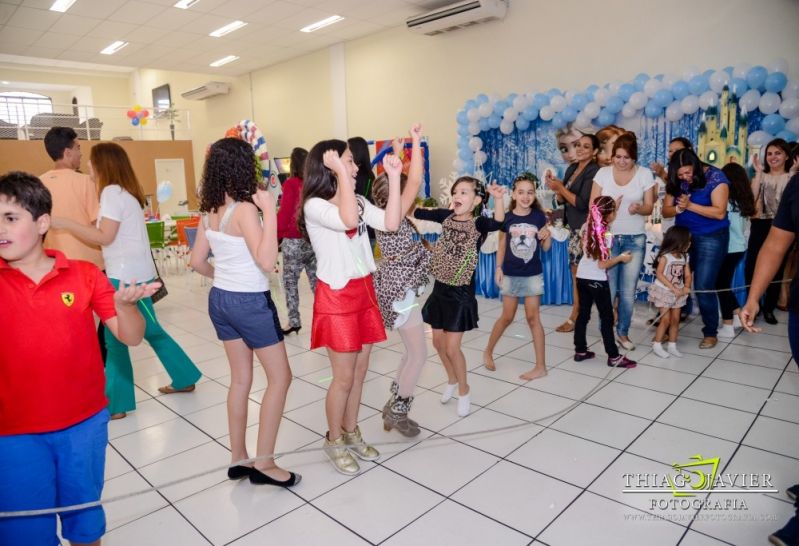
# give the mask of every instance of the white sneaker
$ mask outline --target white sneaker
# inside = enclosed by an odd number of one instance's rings
[[[667,358],[669,357],[669,353],[663,348],[662,343],[658,342],[654,342],[652,346],[654,352],[658,357],[663,358]]]
[[[684,357],[683,356],[683,354],[678,351],[677,347],[676,342],[669,342],[668,345],[668,349],[667,349],[669,354],[678,358]]]
[[[741,328],[742,326],[740,319],[738,315],[739,314],[734,314],[733,318],[733,322],[732,324],[733,328]]]
[[[458,416],[463,417],[467,416],[470,411],[470,393],[465,394],[458,397],[457,412]]]
[[[718,330],[717,336],[719,339],[732,340],[735,336],[735,330],[733,325],[723,324]]]
[[[441,399],[441,404],[445,404],[451,400],[458,385],[457,383],[453,384],[447,384],[442,394]]]
[[[621,337],[617,337],[617,343],[624,349],[628,351],[632,351],[635,350],[635,346],[632,341],[628,340],[622,340]]]

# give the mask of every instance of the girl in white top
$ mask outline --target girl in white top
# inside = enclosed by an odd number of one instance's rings
[[[618,319],[616,323],[617,338],[621,346],[628,350],[633,350],[634,346],[629,338],[628,333],[632,318],[637,284],[646,249],[645,217],[652,212],[656,196],[655,182],[651,171],[647,168],[635,165],[638,157],[636,136],[632,133],[627,132],[618,137],[613,145],[612,165],[599,170],[595,176],[591,197],[591,203],[598,196],[609,196],[616,201],[617,215],[610,228],[613,234],[613,245],[610,256],[617,256],[627,251],[632,257],[630,261],[607,272],[612,302],[618,297]]]
[[[402,163],[394,156],[386,156],[383,163],[389,177],[389,196],[384,212],[355,193],[355,176],[358,169],[345,142],[336,140],[318,142],[309,152],[306,163],[301,207],[298,213],[298,229],[309,238],[317,258],[317,282],[314,303],[311,348],[326,347],[331,364],[333,377],[328,389],[326,408],[328,431],[324,442],[325,452],[336,470],[347,475],[357,474],[360,469],[352,454],[364,460],[377,460],[380,452],[363,441],[358,424],[358,415],[364,379],[368,366],[372,344],[387,339],[379,310],[371,273],[376,269],[367,233],[366,226],[382,231],[397,231],[401,217],[400,176]]]
[[[89,172],[101,193],[97,227],[85,226],[70,220],[58,218],[53,219],[53,227],[66,229],[87,242],[102,246],[107,276],[116,289],[122,283],[147,282],[154,279],[156,275],[143,213],[144,192],[138,181],[125,151],[117,143],[99,143],[91,149]],[[158,388],[164,394],[193,391],[202,374],[186,354],[157,321],[151,298],[143,298],[138,304],[146,322],[145,338],[161,361],[171,378],[171,384]],[[123,418],[136,407],[133,380],[133,372],[128,348],[106,330],[105,341],[107,349],[106,368],[106,394],[109,400],[108,408],[112,419]]]
[[[288,487],[298,484],[302,476],[278,467],[270,456],[275,452],[276,438],[292,376],[274,303],[271,298],[266,271],[271,271],[277,258],[276,206],[269,192],[258,187],[260,178],[252,148],[248,143],[235,138],[223,138],[211,146],[204,168],[200,209],[204,214],[192,252],[191,267],[202,275],[213,278],[213,286],[209,294],[209,313],[218,337],[223,343],[231,370],[231,380],[227,402],[232,462],[242,462],[228,467],[228,477],[234,480],[248,477],[251,483]],[[255,462],[249,461],[245,438],[248,404],[253,375],[253,352],[266,373],[267,385],[261,403]],[[207,261],[211,250],[214,256],[214,266]],[[263,213],[263,222],[259,217],[259,208]]]

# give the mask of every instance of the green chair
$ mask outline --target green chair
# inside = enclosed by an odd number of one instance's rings
[[[165,236],[165,226],[163,221],[156,221],[154,222],[147,222],[146,225],[150,247],[156,261],[160,262],[161,268],[165,270],[166,265],[168,245]]]

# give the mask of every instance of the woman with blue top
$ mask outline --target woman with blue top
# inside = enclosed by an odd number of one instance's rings
[[[671,158],[668,171],[669,177],[663,208],[663,217],[676,217],[675,225],[688,228],[692,237],[690,260],[694,275],[694,288],[703,322],[703,340],[699,343],[700,348],[707,349],[715,347],[718,341],[719,300],[715,290],[720,270],[728,251],[730,223],[727,214],[729,195],[729,181],[721,170],[701,162],[692,150],[684,149],[676,152]]]

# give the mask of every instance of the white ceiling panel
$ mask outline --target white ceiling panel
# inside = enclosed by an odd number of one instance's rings
[[[125,0],[77,0],[75,4],[69,9],[68,13],[73,15],[82,16],[89,16],[95,18],[106,18],[124,5]]]
[[[149,44],[156,42],[166,35],[169,31],[165,29],[156,28],[148,26],[135,26],[135,29],[124,35],[119,38],[128,41],[135,41]]]
[[[91,52],[95,54],[99,54],[101,50],[102,50],[115,41],[107,38],[103,38],[88,36],[84,36],[69,48],[69,51]]]
[[[163,6],[132,0],[124,3],[121,7],[108,17],[109,20],[137,24],[142,24],[153,18],[158,16],[166,10]]]
[[[44,47],[62,50],[66,50],[76,43],[81,37],[73,35],[51,32],[49,31],[42,34],[42,36],[32,45],[40,48]]]
[[[10,4],[0,3],[0,25],[4,25],[11,17],[17,8],[17,6]]]
[[[229,18],[243,20],[250,16],[254,12],[264,8],[273,2],[273,0],[260,0],[256,1],[250,0],[230,0],[226,1],[202,0],[197,4],[197,7],[210,12],[216,15]],[[215,6],[211,7],[215,2]]]
[[[36,9],[23,6],[19,6],[11,17],[6,23],[10,26],[36,30],[48,30],[56,21],[61,14],[47,10]]]
[[[20,46],[29,46],[36,42],[44,32],[30,30],[17,27],[5,26],[0,31],[0,44],[14,44]]]
[[[101,19],[89,18],[90,17],[72,15],[67,13],[61,16],[49,29],[49,31],[80,36],[84,36],[95,27],[103,22]]]
[[[199,35],[190,33],[177,31],[166,34],[154,43],[171,47],[179,47],[188,46],[199,39]]]
[[[276,1],[259,10],[252,13],[249,17],[253,23],[265,24],[270,26],[280,22],[286,18],[301,12],[305,9],[303,6],[283,1]]]
[[[169,8],[149,20],[144,26],[145,28],[150,27],[171,31],[183,28],[203,15],[193,10],[185,10],[177,8]]]
[[[88,33],[89,36],[101,38],[106,38],[112,41],[119,40],[128,34],[133,32],[138,28],[138,25],[109,20],[104,22],[96,27]]]
[[[235,18],[219,16],[220,15],[207,14],[203,14],[181,30],[204,35],[209,35],[213,31],[218,29],[225,25],[229,24],[236,20]],[[238,32],[242,32],[243,29],[248,27],[244,27],[229,34],[231,36],[235,35]]]
[[[53,0],[25,0],[22,2],[15,2],[27,7],[39,9],[49,9],[53,2]],[[12,3],[16,3],[12,0],[11,4]]]

